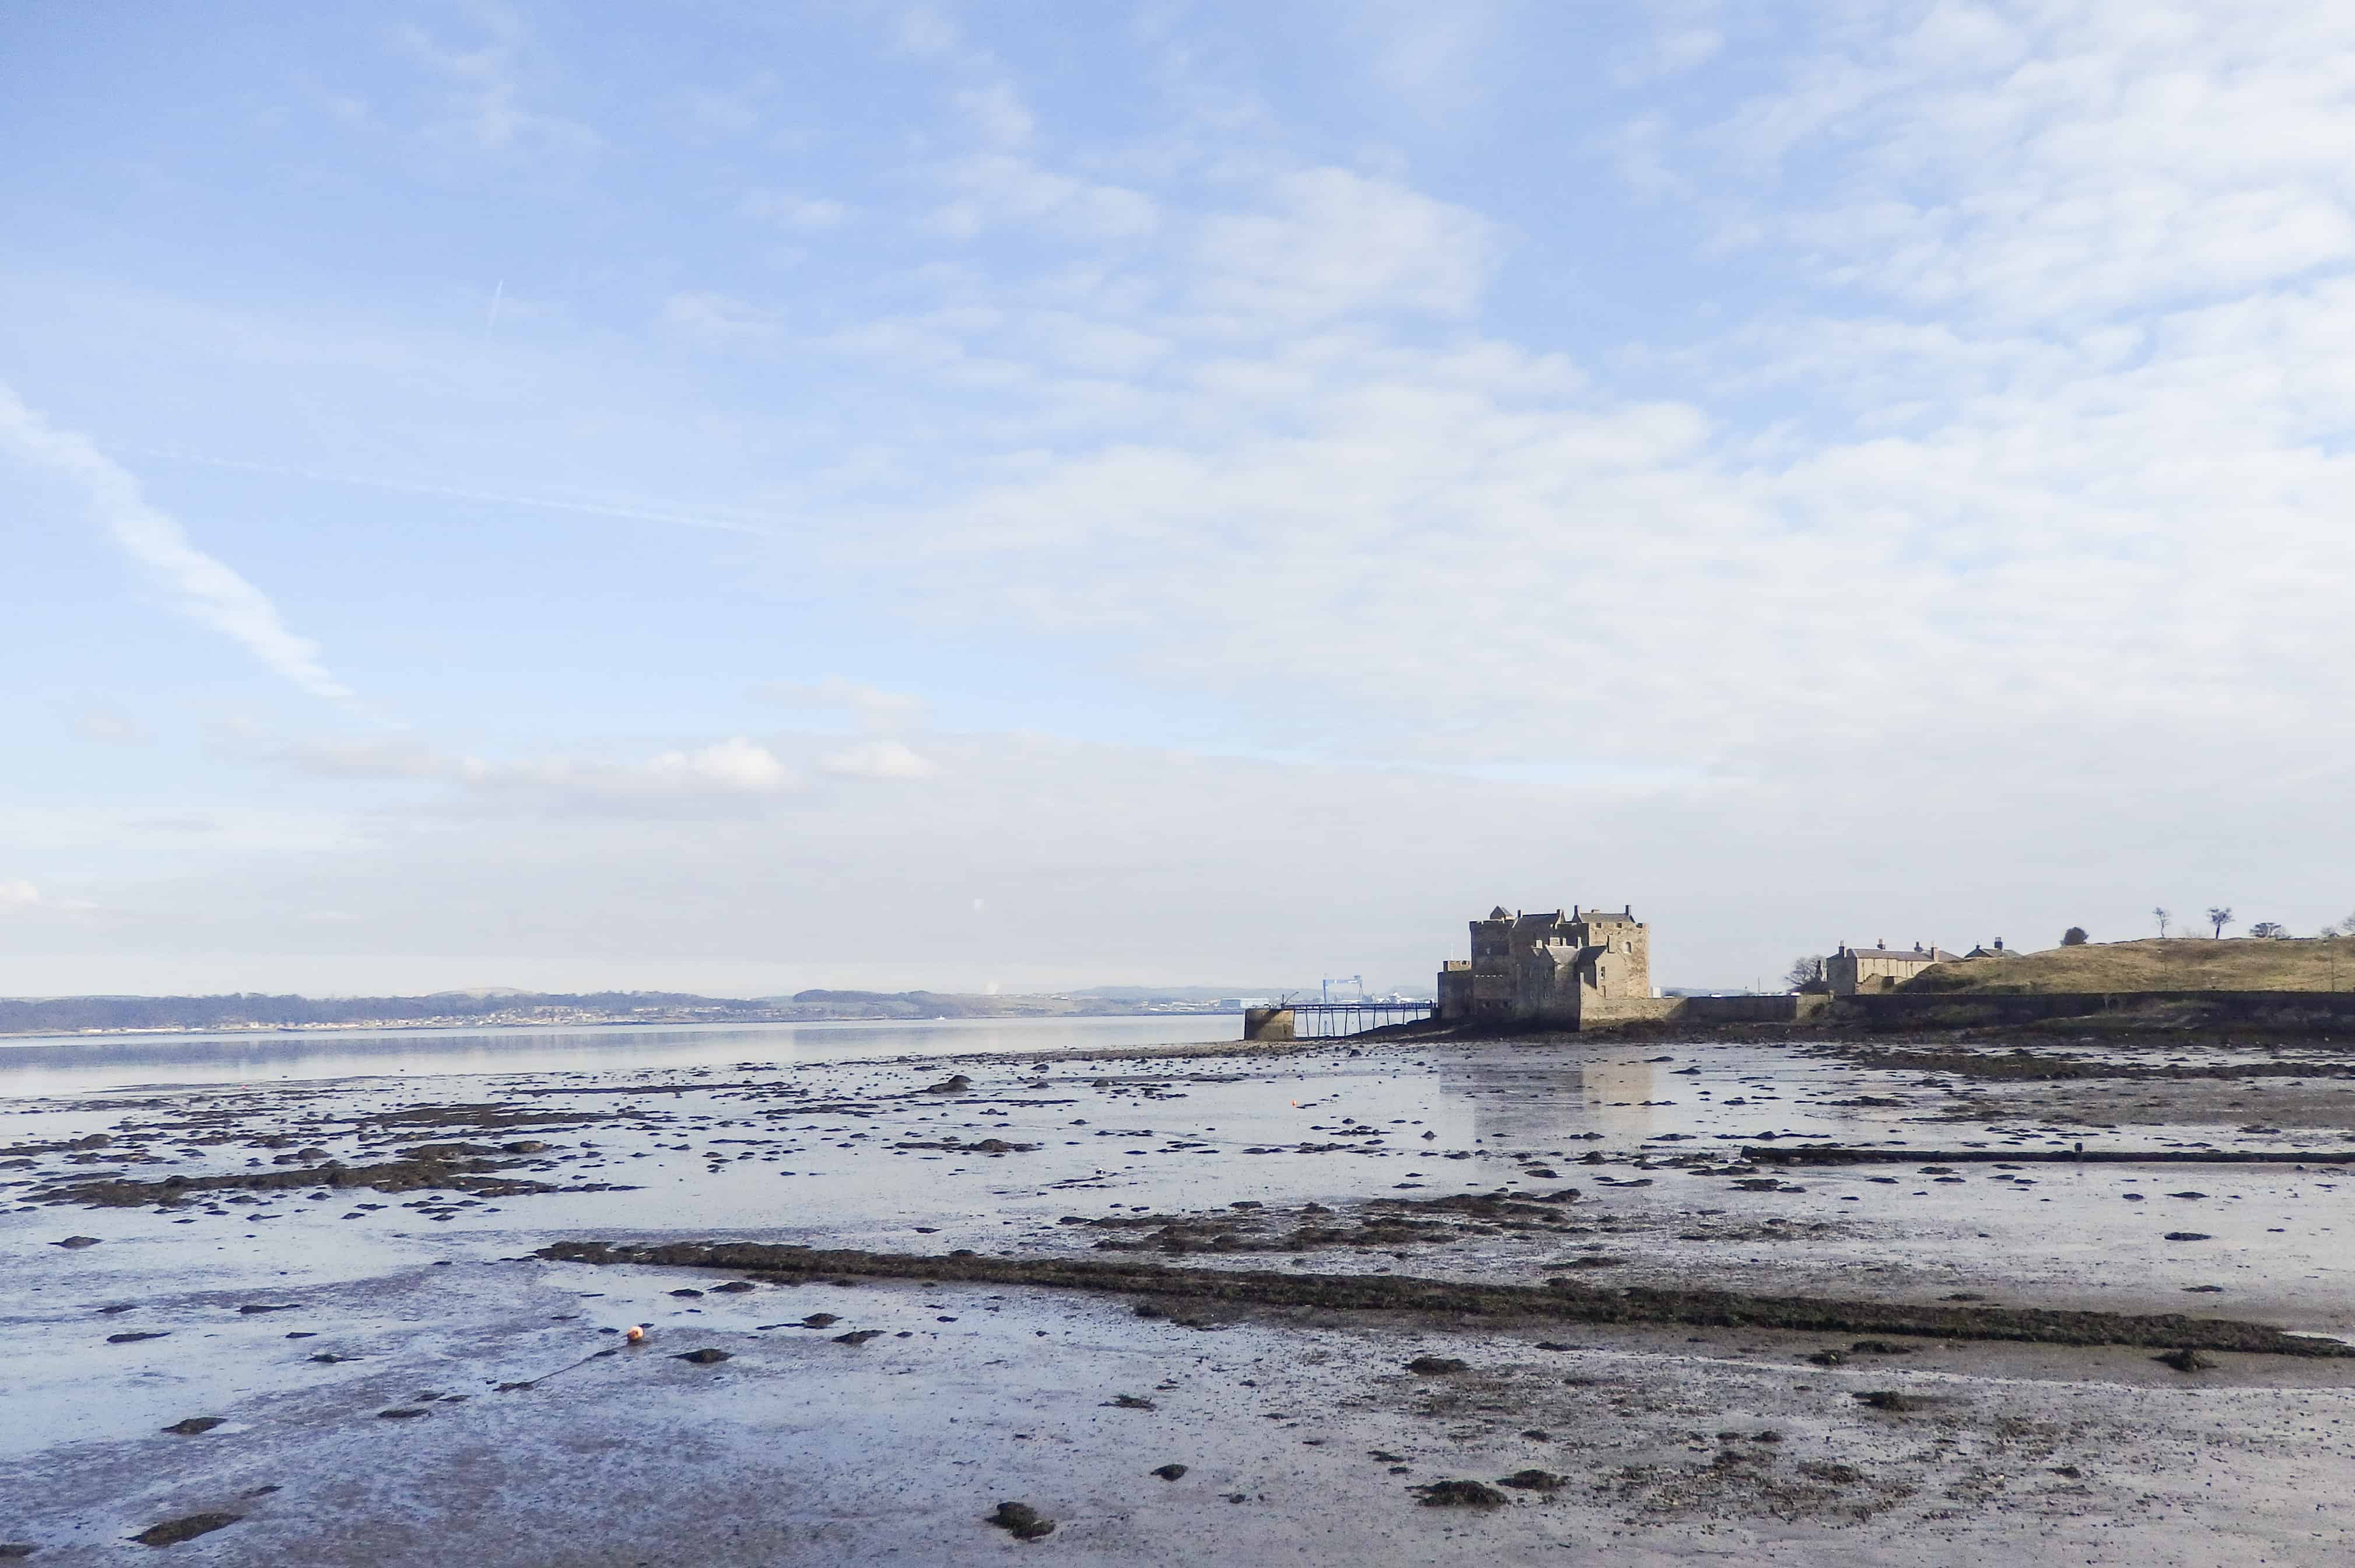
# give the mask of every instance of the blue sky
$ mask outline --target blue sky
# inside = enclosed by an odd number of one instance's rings
[[[0,591],[13,677],[0,686],[0,991],[1049,985],[1421,976],[1488,904],[1632,903],[1654,920],[1660,981],[1742,985],[1841,940],[2045,943],[2073,922],[2108,938],[2215,901],[2305,931],[2347,915],[2355,309],[2355,13],[2319,5],[2017,4],[1747,6],[903,5],[11,7],[0,24]]]

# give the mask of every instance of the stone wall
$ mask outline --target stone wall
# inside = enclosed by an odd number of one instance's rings
[[[2342,1033],[2355,1030],[2355,992],[2232,991],[2094,993],[1898,993],[1838,997],[1830,1017],[1875,1028],[1902,1029],[2032,1024],[2082,1019],[2130,1025],[2138,1014],[2173,1028],[2245,1027],[2279,1030]]]
[[[1674,1016],[1677,1021],[1698,1024],[1790,1023],[1821,1016],[1828,1011],[1832,998],[1822,994],[1784,994],[1757,996],[1700,996],[1674,998],[1681,1004]]]

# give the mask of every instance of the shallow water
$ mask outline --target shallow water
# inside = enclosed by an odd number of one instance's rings
[[[252,1083],[354,1077],[674,1068],[740,1062],[821,1062],[912,1055],[1120,1049],[1231,1039],[1240,1035],[1241,1019],[1220,1014],[1027,1019],[850,1020],[794,1024],[261,1030],[0,1040],[0,1097],[71,1094],[147,1084]]]

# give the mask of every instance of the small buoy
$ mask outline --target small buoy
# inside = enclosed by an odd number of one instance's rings
[[[643,1326],[633,1325],[624,1332],[625,1343],[634,1344],[642,1342],[646,1336]]]

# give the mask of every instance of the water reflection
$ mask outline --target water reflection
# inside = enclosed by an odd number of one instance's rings
[[[1643,1103],[1667,1097],[1654,1093],[1657,1066],[1635,1057],[1555,1061],[1526,1050],[1438,1058],[1435,1064],[1441,1089],[1471,1107],[1475,1136],[1488,1147],[1549,1148],[1575,1135],[1593,1132],[1637,1140],[1655,1130],[1655,1113]]]

